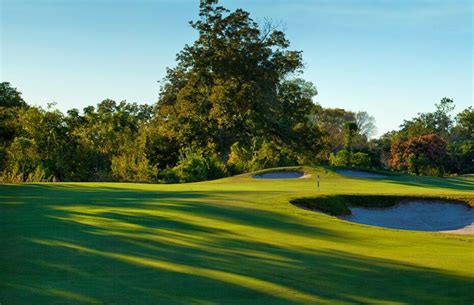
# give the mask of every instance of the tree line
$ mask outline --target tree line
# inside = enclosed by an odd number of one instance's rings
[[[292,50],[284,33],[270,23],[258,24],[242,9],[230,11],[218,5],[217,0],[206,0],[200,2],[199,19],[190,23],[199,35],[193,44],[187,45],[176,55],[176,65],[168,70],[161,84],[159,99],[154,105],[141,105],[124,101],[118,102],[108,99],[82,110],[72,109],[64,113],[51,106],[44,108],[29,105],[23,99],[20,92],[8,82],[0,83],[0,179],[5,182],[40,181],[123,181],[146,182],[186,182],[213,179],[249,171],[278,166],[324,164],[389,169],[427,175],[473,172],[473,114],[472,106],[452,118],[454,101],[443,98],[434,112],[421,114],[404,122],[401,127],[374,140],[375,120],[366,111],[353,112],[342,109],[324,108],[312,101],[317,94],[316,86],[300,77],[304,67],[301,51]]]

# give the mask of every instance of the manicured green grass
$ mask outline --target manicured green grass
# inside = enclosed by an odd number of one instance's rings
[[[474,297],[474,236],[392,230],[349,223],[327,215],[301,209],[289,203],[290,199],[314,196],[371,195],[432,196],[473,201],[474,181],[469,177],[443,179],[406,176],[390,176],[383,180],[344,178],[327,169],[304,169],[321,176],[321,191],[317,194],[314,179],[265,180],[252,178],[248,175],[200,183],[173,185],[100,183],[51,183],[20,185],[0,185],[0,303],[6,305],[29,304],[309,304],[472,304]]]

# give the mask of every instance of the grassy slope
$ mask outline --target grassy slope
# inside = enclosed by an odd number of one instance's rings
[[[326,215],[300,209],[288,203],[289,198],[315,195],[315,179],[271,180],[256,180],[244,175],[210,182],[180,185],[163,185],[96,183],[62,183],[19,185],[0,185],[0,302],[7,305],[24,304],[444,304],[471,304],[474,299],[474,237],[431,233],[391,230],[348,223]],[[319,168],[321,179],[321,195],[342,194],[391,194],[424,195],[473,198],[474,181],[470,178],[445,179],[396,176],[383,180],[349,179]]]

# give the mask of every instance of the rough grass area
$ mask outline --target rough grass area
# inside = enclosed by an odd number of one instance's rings
[[[444,198],[473,198],[473,179],[455,178],[448,179],[400,176],[374,180],[346,178],[324,168],[304,168],[313,178],[278,180],[253,179],[251,174],[207,182],[171,185],[100,183],[50,183],[15,185],[0,185],[0,303],[8,305],[35,304],[85,304],[124,305],[164,304],[168,305],[263,304],[281,305],[294,304],[471,304],[474,299],[474,237],[424,232],[412,232],[363,226],[299,208],[289,203],[292,198],[314,197],[335,198],[339,196],[428,196]],[[317,193],[315,177],[319,174],[321,178],[321,191]]]
[[[384,195],[333,195],[331,196],[319,196],[298,198],[290,200],[290,203],[302,208],[306,209],[319,211],[334,216],[340,216],[351,215],[350,207],[352,206],[374,208],[381,208],[390,207],[406,201],[421,200],[443,201],[455,204],[464,204],[470,206],[474,206],[474,201],[468,197],[445,197],[423,196],[406,196]]]

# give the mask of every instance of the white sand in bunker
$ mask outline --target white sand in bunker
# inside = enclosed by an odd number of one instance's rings
[[[474,209],[462,204],[456,203],[450,203],[439,201],[433,201],[417,200],[403,203],[387,208],[377,208],[351,207],[352,215],[340,217],[342,219],[357,223],[389,228],[420,231],[434,231],[461,234],[474,234]]]
[[[263,173],[253,176],[253,178],[262,179],[283,179],[302,178],[307,178],[311,177],[311,175],[303,172],[301,171],[274,171],[276,172],[271,172]]]
[[[350,170],[337,170],[336,172],[341,175],[350,177],[359,178],[366,178],[379,179],[387,177],[387,176],[384,175],[367,172],[362,171]]]

